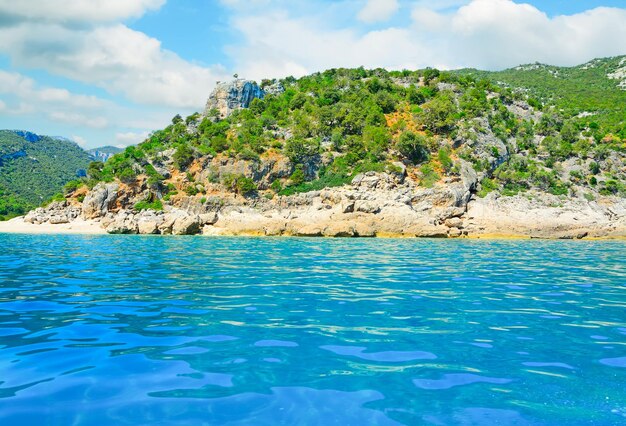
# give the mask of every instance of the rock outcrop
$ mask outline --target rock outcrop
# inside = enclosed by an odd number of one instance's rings
[[[584,198],[566,199],[543,193],[505,198],[494,193],[481,200],[473,194],[479,178],[468,164],[462,164],[460,175],[455,179],[439,183],[432,188],[420,187],[402,173],[366,173],[357,175],[349,185],[287,196],[245,198],[226,193],[211,199],[185,196],[177,200],[177,207],[165,206],[163,211],[146,210],[138,212],[132,209],[133,198],[121,192],[116,184],[101,184],[94,188],[85,199],[82,207],[68,202],[57,202],[29,213],[24,221],[35,224],[57,224],[86,219],[96,221],[110,234],[214,235],[239,235],[343,237],[368,237],[383,236],[448,238],[505,236],[514,237],[545,238],[626,237],[626,200],[611,196],[591,203]]]
[[[221,119],[226,117],[236,110],[248,107],[253,100],[257,98],[262,99],[265,93],[256,82],[242,79],[238,79],[231,82],[219,82],[207,101],[205,111],[205,115],[210,115],[211,110],[217,110]]]
[[[118,195],[119,185],[112,183],[108,184],[100,183],[91,191],[87,194],[82,204],[82,216],[86,219],[92,219],[104,216],[109,210],[113,208]]]

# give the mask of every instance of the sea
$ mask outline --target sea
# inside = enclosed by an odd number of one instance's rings
[[[339,239],[21,235],[0,235],[0,425],[14,425],[568,425],[626,425],[626,241],[543,241],[391,239]]]

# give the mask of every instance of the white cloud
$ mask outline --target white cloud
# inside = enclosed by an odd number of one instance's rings
[[[150,132],[123,132],[115,134],[115,139],[117,143],[116,146],[120,147],[124,147],[142,142],[150,135]]]
[[[14,115],[30,114],[38,111],[45,114],[53,119],[75,124],[82,124],[92,127],[101,128],[107,126],[107,121],[100,117],[94,118],[95,112],[106,107],[111,107],[111,103],[96,97],[72,93],[65,89],[50,87],[39,87],[33,79],[18,73],[0,70],[0,93],[10,97],[14,100],[8,106],[5,102],[4,110]]]
[[[74,112],[54,111],[49,113],[49,117],[54,120],[70,124],[77,126],[82,126],[94,128],[98,129],[105,128],[109,124],[108,120],[103,117],[82,114]]]
[[[0,93],[14,95],[23,100],[33,103],[40,103],[61,104],[65,106],[80,108],[100,108],[108,104],[107,102],[94,96],[88,95],[74,94],[65,89],[49,87],[38,87],[34,80],[19,73],[11,72],[0,70]]]
[[[439,0],[435,1],[429,0],[420,0],[414,3],[414,8],[420,8],[427,9],[435,11],[441,11],[449,9],[457,8],[461,6],[465,5],[471,2],[471,0]]]
[[[359,12],[357,16],[359,20],[366,23],[383,22],[388,20],[399,10],[399,4],[398,0],[367,0],[366,4]]]
[[[0,0],[0,14],[30,20],[38,20],[52,22],[111,22],[143,15],[146,11],[159,9],[165,2],[165,0],[50,0]]]
[[[86,148],[88,144],[86,139],[82,137],[77,135],[74,135],[70,138],[81,147],[84,148]]]
[[[491,69],[500,69],[525,63],[539,61],[559,65],[573,65],[583,63],[594,57],[619,55],[626,53],[626,10],[617,8],[598,8],[574,15],[550,17],[533,6],[526,4],[518,4],[510,0],[447,0],[429,7],[433,2],[419,1],[413,5],[411,25],[386,28],[374,31],[364,31],[356,26],[336,29],[331,26],[332,20],[322,10],[318,15],[292,16],[285,11],[267,10],[262,14],[237,15],[232,24],[243,36],[245,43],[229,47],[228,53],[235,60],[237,73],[248,78],[282,77],[288,75],[300,75],[335,67],[383,67],[391,69],[432,67],[447,68],[472,67]]]
[[[289,75],[299,76],[312,71],[341,67],[356,67],[360,66],[400,68],[417,66],[427,53],[421,45],[414,43],[410,29],[394,28],[368,32],[362,35],[350,29],[335,30],[326,28],[318,21],[312,18],[290,18],[286,13],[275,12],[270,15],[243,17],[234,21],[235,27],[243,34],[247,41],[244,46],[232,47],[229,52],[236,61],[236,70],[244,77],[257,79],[271,77],[281,77]]]
[[[9,54],[17,66],[46,69],[54,74],[102,87],[112,93],[124,96],[133,101],[144,104],[169,106],[181,108],[200,108],[217,80],[222,79],[226,74],[221,67],[205,68],[184,60],[174,53],[163,49],[159,41],[141,32],[135,31],[121,24],[101,26],[91,29],[76,29],[48,23],[26,23],[16,26],[0,29],[0,50]]]
[[[446,30],[439,30],[438,36],[446,41],[451,48],[449,52],[457,58],[455,62],[459,65],[470,65],[488,68],[498,68],[509,67],[524,63],[539,61],[559,65],[577,65],[595,57],[618,55],[626,53],[626,10],[614,8],[598,8],[574,15],[551,18],[533,6],[526,4],[517,4],[509,0],[475,0],[451,16]]]

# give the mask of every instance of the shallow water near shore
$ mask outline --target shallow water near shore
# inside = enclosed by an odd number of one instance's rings
[[[332,240],[328,239],[0,235],[0,423],[4,425],[206,424],[295,425],[397,425],[618,425],[626,423],[626,242],[614,241]]]

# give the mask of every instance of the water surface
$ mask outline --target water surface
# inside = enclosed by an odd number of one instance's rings
[[[248,425],[626,425],[626,244],[622,242],[478,241],[283,239],[109,236],[0,236],[0,425],[211,424]]]

